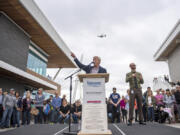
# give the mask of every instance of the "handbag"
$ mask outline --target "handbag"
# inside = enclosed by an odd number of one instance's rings
[[[31,105],[31,109],[30,113],[33,115],[37,116],[39,114],[39,110],[34,106],[36,105]]]

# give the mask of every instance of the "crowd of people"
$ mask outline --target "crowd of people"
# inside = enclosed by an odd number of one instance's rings
[[[0,128],[19,127],[22,125],[28,125],[32,122],[34,117],[34,124],[45,124],[50,123],[48,124],[59,123],[68,123],[69,118],[70,114],[70,106],[68,103],[65,95],[64,94],[62,98],[60,98],[58,93],[56,92],[55,91],[55,96],[51,95],[46,101],[43,93],[43,89],[39,88],[34,100],[31,97],[31,92],[29,91],[26,92],[26,96],[24,97],[20,97],[19,93],[14,90],[15,89],[10,89],[10,93],[4,92],[3,91],[1,87],[0,90]],[[71,107],[72,118],[74,123],[78,123],[78,120],[81,119],[81,112],[82,108],[80,100],[77,100]]]
[[[177,85],[176,88],[171,90],[167,89],[166,90],[160,89],[153,92],[149,86],[146,91],[142,94],[142,99],[143,101],[142,106],[143,118],[144,122],[156,122],[163,123],[167,122],[171,123],[180,122],[180,85]],[[127,90],[127,95],[125,96],[120,97],[120,96],[121,95],[116,92],[116,88],[113,88],[113,92],[107,100],[107,109],[109,121],[113,123],[116,122],[126,122],[127,124],[129,113],[129,100],[130,90]],[[134,120],[138,123],[138,114],[139,110],[138,109],[136,100],[135,99],[134,106],[134,110],[135,116]]]
[[[43,89],[39,87],[37,94],[33,100],[31,97],[31,92],[27,91],[25,97],[20,97],[19,93],[14,90],[15,89],[10,89],[10,93],[4,92],[0,87],[0,127],[3,128],[16,127],[20,127],[20,125],[28,125],[34,120],[34,124],[45,124],[50,123],[48,124],[59,123],[68,123],[70,116],[70,106],[67,100],[65,94],[61,99],[57,92],[55,92],[55,96],[50,95],[49,99],[45,100],[45,96],[43,94]],[[149,86],[142,96],[143,101],[142,105],[142,109],[144,121],[164,123],[168,121],[169,122],[179,122],[180,118],[180,85],[176,85],[176,89],[169,90],[169,89],[164,90],[160,89],[155,92],[153,92]],[[121,122],[127,123],[129,115],[129,98],[130,90],[127,90],[127,95],[121,97],[117,92],[116,88],[113,88],[113,92],[110,96],[106,101],[107,105],[107,111],[108,121],[113,123],[116,122],[118,123]],[[71,109],[72,119],[74,123],[78,123],[81,118],[82,110],[81,100],[77,100],[74,104],[71,105]],[[138,122],[138,109],[137,104],[135,99],[134,105],[135,121]]]

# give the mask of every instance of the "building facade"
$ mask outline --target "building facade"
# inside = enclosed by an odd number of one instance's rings
[[[40,87],[46,90],[57,90],[60,94],[61,85],[47,78],[46,73],[47,68],[75,68],[76,66],[74,62],[70,56],[70,50],[57,33],[48,20],[41,11],[33,0],[0,0],[0,88],[3,88],[4,91],[8,91],[10,88],[14,88],[17,91],[23,94],[25,90],[34,90]]]
[[[180,20],[179,20],[174,27],[163,43],[157,51],[154,56],[154,60],[159,61],[166,61],[168,64],[170,76],[172,81],[175,82],[179,81],[180,79],[180,48]]]

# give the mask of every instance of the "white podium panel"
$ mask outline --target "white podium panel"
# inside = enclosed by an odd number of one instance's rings
[[[108,130],[107,119],[108,118],[104,116],[107,116],[106,106],[107,108],[106,104],[85,104],[83,105],[82,120],[82,132],[87,133],[99,133],[97,134],[102,133],[106,133]]]
[[[105,104],[105,79],[103,78],[92,78],[94,79],[88,78],[84,78],[83,83],[83,104],[92,103],[100,103]]]
[[[110,130],[108,130],[107,111],[107,106],[105,102],[105,81],[108,80],[107,75],[109,78],[109,74],[97,74],[97,75],[93,75],[93,77],[92,79],[91,77],[92,75],[80,75],[81,78],[83,78],[83,97],[82,112],[82,116],[81,131],[77,134],[80,135],[97,135],[95,134],[102,135],[110,135],[112,134]],[[96,76],[98,77],[96,78],[95,76]]]

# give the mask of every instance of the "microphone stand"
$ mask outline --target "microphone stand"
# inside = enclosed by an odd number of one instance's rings
[[[73,76],[77,73],[81,71],[81,69],[80,69],[76,71],[64,79],[66,80],[70,78],[70,110],[69,123],[69,131],[67,132],[63,132],[63,134],[68,135],[77,135],[77,132],[72,132],[71,129],[71,121],[72,111],[71,104],[72,90],[72,84]]]
[[[91,63],[84,67],[76,71],[64,79],[66,80],[70,78],[70,110],[69,123],[69,132],[63,132],[63,134],[68,135],[77,135],[77,132],[72,132],[71,129],[71,117],[72,113],[71,108],[71,104],[72,90],[72,80],[74,75],[81,71],[81,69],[84,69],[92,64],[94,62],[91,62]]]

